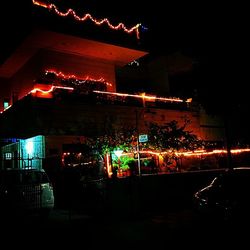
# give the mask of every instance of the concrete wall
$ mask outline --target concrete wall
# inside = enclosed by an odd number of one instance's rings
[[[124,128],[135,128],[137,123],[141,133],[147,132],[147,126],[153,122],[162,125],[174,120],[178,121],[179,125],[183,125],[185,119],[191,120],[191,124],[186,129],[200,136],[199,117],[195,114],[189,111],[181,111],[161,109],[136,107],[113,105],[104,105],[92,104],[94,105],[67,103],[63,102],[46,108],[39,106],[40,110],[36,110],[39,115],[37,117],[37,128],[40,129],[43,134],[52,135],[58,134],[61,135],[84,135],[88,136],[109,133],[112,131],[118,131]]]

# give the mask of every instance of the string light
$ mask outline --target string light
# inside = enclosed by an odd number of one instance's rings
[[[38,92],[42,92],[40,93],[47,94],[52,92],[56,89],[62,89],[69,90],[73,90],[75,89],[71,87],[55,86],[51,86],[50,89],[46,90],[44,90],[40,88],[35,88],[30,91],[30,93],[33,93],[31,94]]]
[[[48,86],[45,91],[44,87],[40,87],[40,86],[35,88],[28,93],[30,93],[35,94],[33,93],[39,92],[42,94],[48,94],[52,92],[56,89],[76,90],[84,84],[101,83],[111,86],[113,85],[109,83],[104,80],[104,78],[95,79],[91,78],[88,76],[83,79],[80,78],[73,74],[66,74],[60,71],[59,72],[55,70],[46,70],[44,75],[52,74],[57,77],[63,79],[58,81],[51,79],[49,80],[60,85],[62,86],[50,85],[46,85]],[[145,101],[152,102],[158,101],[162,102],[181,103],[188,103],[192,102],[192,99],[183,100],[183,99],[171,97],[172,98],[162,97],[157,97],[154,95],[147,95],[146,93],[134,94],[122,93],[114,92],[99,90],[95,90],[91,87],[92,88],[87,91],[90,91],[94,93],[110,96],[115,96],[124,98],[129,97],[141,99],[143,101],[143,105],[145,105]],[[51,88],[47,89],[49,86]],[[93,85],[96,87],[98,86]],[[67,81],[62,81],[65,80]]]
[[[104,24],[108,25],[109,28],[115,30],[122,30],[127,33],[130,34],[134,32],[136,33],[137,40],[138,39],[140,39],[139,29],[141,26],[141,24],[140,23],[130,28],[127,28],[123,23],[119,23],[116,25],[111,24],[111,23],[107,18],[99,19],[99,20],[95,18],[90,14],[89,13],[85,14],[81,17],[78,15],[76,13],[73,9],[69,9],[65,12],[61,12],[55,4],[47,4],[36,0],[32,0],[32,3],[37,6],[45,8],[49,10],[53,10],[56,14],[62,17],[66,17],[71,15],[77,21],[83,22],[87,20],[90,20],[99,26]],[[145,29],[145,27],[142,28]]]
[[[121,93],[113,92],[101,91],[95,90],[92,92],[103,94],[119,96],[124,97],[132,97],[139,98],[150,101],[153,101],[157,100],[165,102],[192,102],[189,100],[185,101],[181,99],[177,98],[169,98],[159,97],[147,95],[145,93],[138,95],[140,94],[133,94]]]
[[[130,97],[139,98],[144,100],[153,101],[157,100],[171,102],[188,102],[181,99],[173,98],[165,98],[161,97],[149,96],[144,93],[139,95],[140,94],[130,94],[113,92],[101,91],[97,90],[93,90],[94,93],[110,95],[113,95],[123,97]],[[62,89],[69,90],[73,91],[74,89],[73,87],[61,86],[57,86],[53,85],[47,90],[45,90],[41,88],[36,88],[32,89],[29,93],[35,94],[33,93],[39,92],[44,94],[48,94],[52,92],[56,89]],[[61,76],[61,75],[65,76],[65,80],[66,79],[70,79],[70,77],[63,74],[64,73],[59,72],[58,75]]]
[[[82,82],[89,81],[98,82],[106,84],[108,86],[112,86],[112,84],[108,82],[103,78],[102,77],[98,79],[95,79],[88,76],[84,78],[78,77],[77,76],[73,74],[71,75],[65,74],[62,72],[58,72],[54,70],[47,70],[46,69],[45,74],[53,74],[57,76],[58,77],[69,80],[69,79],[73,79],[79,81],[84,81]]]
[[[174,152],[174,154],[176,154],[178,156],[195,157],[193,156],[204,156],[222,154],[227,154],[227,150],[221,149],[216,149],[208,152],[204,150],[191,151],[183,152]],[[159,155],[173,154],[173,152],[174,151],[169,150],[169,151],[158,152],[150,150],[140,150],[139,152],[142,154],[148,154],[160,156]],[[240,149],[231,149],[231,153],[234,154],[238,154],[246,152],[250,152],[250,148],[244,148]],[[129,155],[129,153],[124,153],[124,155]],[[136,153],[135,151],[134,153]]]
[[[218,149],[214,150],[207,152],[204,150],[196,151],[192,152],[178,153],[178,155],[189,156],[201,156],[220,154],[227,154],[227,150],[221,149]],[[237,154],[245,152],[250,152],[250,149],[248,148],[244,149],[232,149],[229,151],[233,154]]]
[[[164,102],[176,102],[180,103],[184,102],[188,103],[192,102],[192,99],[190,98],[186,100],[185,100],[178,98],[174,98],[158,97],[151,95],[146,95],[145,93],[137,94],[120,93],[116,92],[103,91],[97,90],[93,90],[94,93],[109,95],[111,95],[123,97],[131,97],[143,99],[145,101],[154,101],[156,100]],[[103,78],[95,79],[91,78],[88,76],[84,78],[79,77],[73,74],[66,74],[60,71],[53,70],[51,69],[52,70],[47,70],[46,69],[45,74],[53,74],[56,76],[65,80],[73,79],[74,80],[86,82],[84,81],[90,81],[103,83],[109,86],[112,86],[112,84],[108,82]]]

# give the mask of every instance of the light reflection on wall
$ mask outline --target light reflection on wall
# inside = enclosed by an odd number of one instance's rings
[[[45,143],[44,136],[40,135],[34,137],[32,137],[28,139],[20,140],[20,150],[19,155],[21,156],[20,159],[20,167],[23,168],[34,168],[41,169],[42,167],[42,159],[45,158]]]

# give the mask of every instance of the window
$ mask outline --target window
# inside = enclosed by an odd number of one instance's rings
[[[5,155],[5,160],[11,160],[12,158],[12,153],[5,153],[4,157]]]

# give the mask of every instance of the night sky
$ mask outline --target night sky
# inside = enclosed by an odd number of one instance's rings
[[[49,0],[48,2],[55,3],[62,11],[72,7],[80,15],[87,12],[98,18],[108,17],[113,23],[122,22],[129,26],[137,23],[141,23],[149,30],[142,33],[142,38],[146,38],[141,42],[146,44],[153,50],[159,51],[167,53],[174,50],[181,49],[192,55],[203,58],[210,56],[212,51],[216,53],[223,49],[225,53],[226,47],[236,50],[233,45],[239,46],[245,40],[247,36],[246,32],[247,20],[243,20],[245,14],[240,12],[244,10],[244,6],[239,7],[239,11],[237,11],[237,6],[220,6],[217,4],[191,4],[191,2],[184,3],[177,1],[167,1],[155,0],[152,4],[145,2],[141,3],[137,2],[135,7],[134,1],[130,0],[120,2],[93,0]],[[13,0],[1,4],[1,30],[9,37],[1,38],[12,44],[11,40],[20,37],[24,31],[33,26],[35,14],[36,22],[40,17],[40,23],[46,23],[46,15],[42,16],[47,10],[33,5],[31,0],[25,0],[21,1]]]
[[[188,54],[197,58],[201,61],[208,62],[207,60],[212,60],[214,53],[220,59],[213,61],[217,63],[223,59],[225,53],[232,51],[237,52],[236,47],[243,46],[246,41],[247,35],[245,30],[247,27],[247,20],[244,20],[244,6],[240,7],[237,13],[237,6],[221,6],[211,3],[208,5],[204,3],[197,5],[190,2],[184,3],[176,1],[167,1],[155,0],[152,4],[145,2],[141,3],[137,2],[135,7],[134,1],[130,0],[120,2],[93,0],[49,0],[48,2],[55,3],[62,11],[72,7],[80,15],[87,12],[91,13],[94,17],[99,18],[107,17],[113,23],[122,22],[128,26],[138,23],[142,23],[148,30],[141,33],[142,44],[147,46],[151,50],[163,53],[168,53],[177,50],[181,50]],[[1,50],[8,50],[15,44],[15,40],[19,40],[25,32],[33,27],[36,23],[53,25],[55,23],[63,26],[67,26],[67,20],[72,18],[57,18],[51,19],[51,16],[55,16],[45,9],[33,5],[31,0],[25,0],[21,1],[13,0],[5,3],[1,3],[1,28],[3,36],[2,41],[8,47]],[[78,29],[84,28],[85,24],[81,22],[81,27]],[[102,32],[101,27],[98,31]],[[132,36],[130,40],[134,40]]]
[[[241,114],[239,123],[242,124],[246,113],[250,111],[248,88],[249,80],[249,56],[248,19],[248,7],[240,4],[222,4],[200,1],[200,4],[189,2],[156,0],[151,2],[145,1],[137,2],[130,0],[125,1],[75,0],[50,0],[62,9],[74,8],[79,14],[89,12],[97,18],[107,17],[112,23],[122,22],[129,26],[141,22],[146,29],[141,34],[141,41],[137,41],[134,36],[121,35],[121,40],[129,45],[135,45],[147,50],[154,54],[168,55],[172,53],[179,52],[193,59],[193,68],[188,74],[176,77],[173,81],[187,81],[192,89],[197,91],[199,101],[207,103],[214,109]],[[0,64],[6,59],[33,27],[40,26],[58,27],[62,31],[67,29],[79,35],[79,32],[105,40],[108,32],[107,28],[102,28],[87,24],[75,24],[72,19],[57,17],[45,9],[34,6],[31,0],[15,1],[8,1],[1,3],[1,37]],[[115,39],[117,33],[111,32],[108,36]]]

